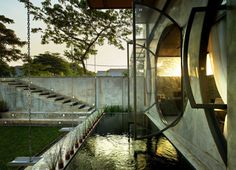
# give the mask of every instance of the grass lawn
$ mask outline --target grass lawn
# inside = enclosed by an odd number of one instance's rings
[[[25,126],[0,126],[0,170],[7,170],[18,169],[15,167],[11,167],[7,166],[7,163],[11,161],[16,157],[21,156],[29,156],[29,127]],[[61,135],[62,133],[58,131],[61,127],[31,127],[32,137],[32,151],[33,155],[39,153],[41,150],[55,139]]]

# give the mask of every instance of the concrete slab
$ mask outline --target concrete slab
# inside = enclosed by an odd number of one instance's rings
[[[9,162],[8,165],[13,166],[31,166],[37,163],[42,157],[16,157],[13,161]]]

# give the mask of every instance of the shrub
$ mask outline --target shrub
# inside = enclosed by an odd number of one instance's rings
[[[5,101],[1,101],[0,99],[0,112],[7,112],[9,109],[6,102]]]
[[[107,113],[122,112],[127,112],[132,110],[130,106],[128,110],[128,108],[123,108],[122,106],[116,105],[109,105],[111,106],[105,105],[107,106],[104,106],[103,110],[105,110],[103,111]]]

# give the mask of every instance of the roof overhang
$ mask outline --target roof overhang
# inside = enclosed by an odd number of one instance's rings
[[[87,0],[88,4],[91,7],[89,8],[96,9],[128,9],[132,8],[132,4],[133,0]]]

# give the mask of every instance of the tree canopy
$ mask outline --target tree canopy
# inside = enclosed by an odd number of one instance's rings
[[[25,46],[26,42],[20,40],[16,35],[13,30],[9,29],[4,25],[9,24],[15,23],[14,22],[13,20],[8,18],[3,15],[0,15],[0,61],[6,62],[15,61],[23,58],[23,54],[22,54],[20,49],[16,48],[19,47]]]
[[[24,64],[24,71],[26,75],[29,70],[30,70],[30,75],[37,76],[61,76],[68,75],[70,71],[69,63],[60,57],[58,53],[51,53],[47,52],[43,54],[36,55],[33,60],[26,64]]]
[[[110,44],[122,49],[124,48],[122,45],[122,39],[127,39],[128,34],[131,34],[131,10],[100,10],[90,9],[87,5],[85,0],[58,0],[57,3],[52,3],[51,0],[44,0],[41,7],[34,6],[31,2],[30,5],[31,12],[36,20],[42,20],[46,25],[46,29],[37,28],[32,30],[36,32],[41,30],[42,34],[42,44],[48,43],[51,41],[57,44],[61,44],[65,43],[69,50],[64,51],[66,56],[73,61],[76,61],[82,64],[84,72],[86,72],[85,64],[85,60],[91,55],[95,55],[97,53],[96,46],[104,44],[105,40]],[[27,5],[27,0],[18,0],[23,2]]]
[[[15,74],[14,72],[14,68],[12,68],[5,62],[0,60],[0,77],[9,77]]]
[[[54,76],[76,76],[83,75],[83,73],[82,69],[78,64],[74,63],[70,63],[68,62],[64,59],[57,53],[44,52],[46,53],[42,54],[41,54],[34,56],[34,59],[28,63],[24,64],[23,69],[24,70],[24,74],[27,75],[29,70],[30,70],[30,75],[35,76],[45,76],[49,77]],[[92,75],[92,73],[88,71],[88,75]]]

